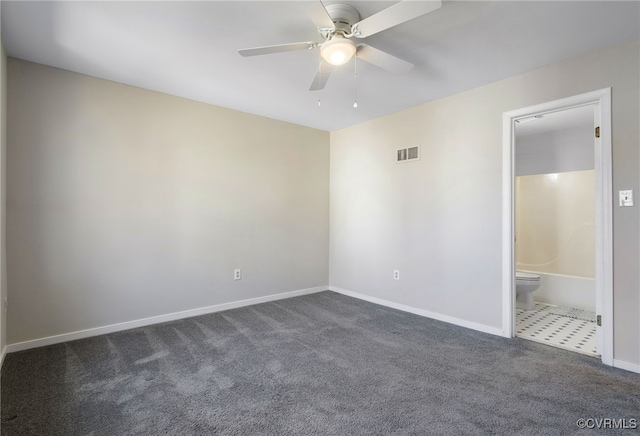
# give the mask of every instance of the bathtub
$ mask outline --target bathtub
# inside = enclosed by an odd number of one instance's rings
[[[595,278],[572,276],[528,270],[518,268],[518,270],[535,274],[540,275],[541,279],[541,283],[539,289],[534,292],[534,300],[538,302],[581,309],[595,312],[596,293],[595,292]]]

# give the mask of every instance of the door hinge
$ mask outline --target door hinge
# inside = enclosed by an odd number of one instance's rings
[[[595,136],[596,138],[600,138],[600,127],[596,127],[595,130]]]
[[[602,320],[601,315],[597,315],[596,320],[597,326],[602,326]]]

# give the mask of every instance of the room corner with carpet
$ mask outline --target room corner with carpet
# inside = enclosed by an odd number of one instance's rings
[[[1,1],[0,11],[0,436],[232,435],[476,435],[637,434],[640,417],[640,214],[636,200],[640,187],[640,1],[317,1]]]

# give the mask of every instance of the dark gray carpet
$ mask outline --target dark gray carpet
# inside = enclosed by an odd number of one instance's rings
[[[568,434],[580,432],[575,423],[580,418],[640,419],[640,376],[604,366],[593,358],[518,339],[509,340],[442,323],[329,292],[315,294],[11,354],[7,356],[2,372],[2,435],[126,435],[291,434],[349,435],[366,434]],[[595,433],[637,434],[637,430],[603,430]]]

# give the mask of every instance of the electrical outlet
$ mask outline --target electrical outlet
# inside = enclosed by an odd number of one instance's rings
[[[393,276],[394,280],[400,280],[400,274],[399,269],[398,271],[397,269],[393,271]]]
[[[242,276],[241,269],[234,269],[234,280],[241,280]]]

